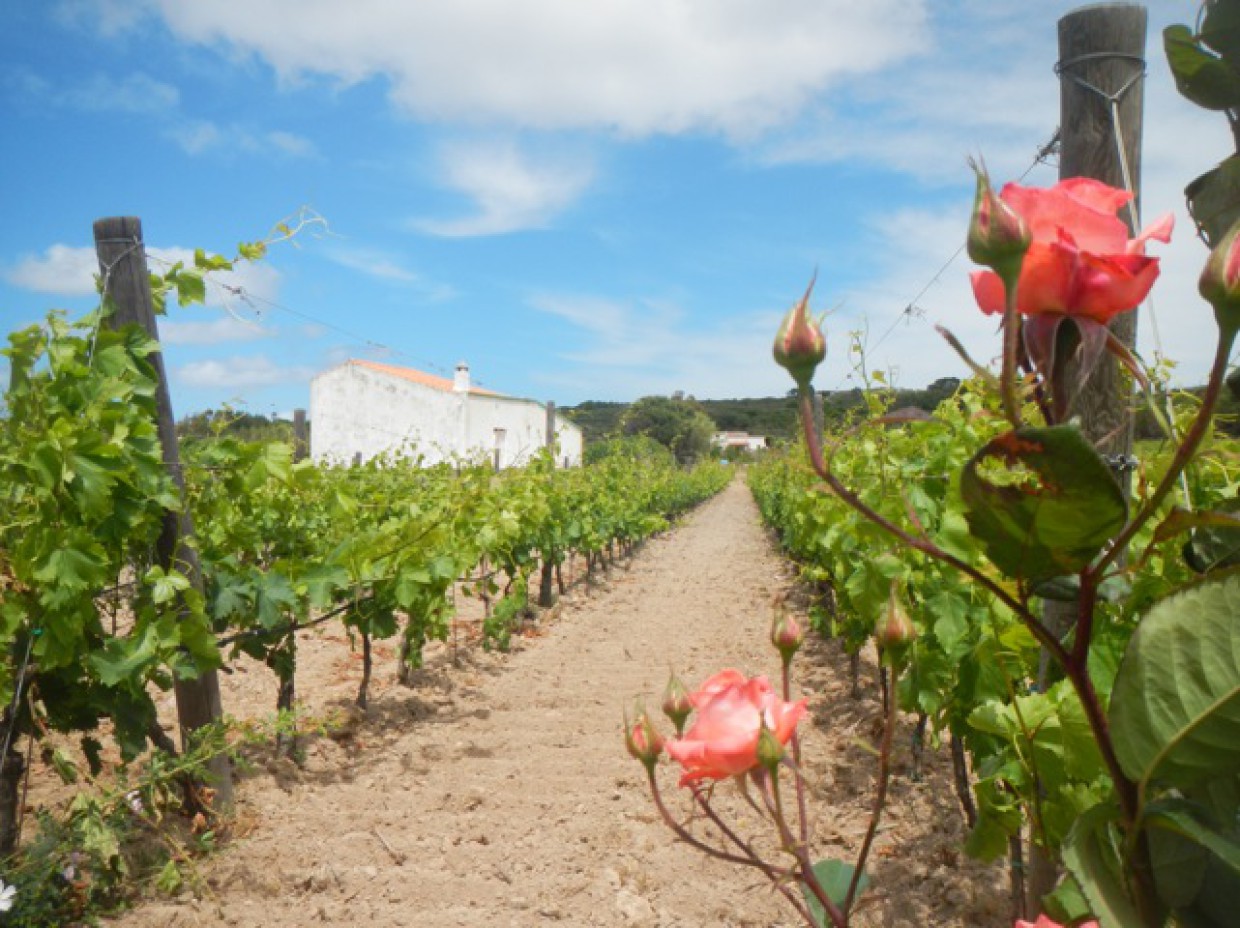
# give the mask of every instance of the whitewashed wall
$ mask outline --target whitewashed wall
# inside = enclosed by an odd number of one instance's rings
[[[423,456],[428,464],[454,458],[464,443],[462,408],[467,395],[442,391],[375,371],[359,365],[347,363],[317,375],[311,382],[311,455],[314,460],[335,463],[349,463],[359,451],[365,461],[384,453]]]
[[[423,457],[428,465],[445,460],[482,458],[493,461],[498,427],[504,430],[500,453],[500,467],[524,465],[544,445],[546,430],[546,408],[540,403],[510,397],[439,390],[356,364],[348,363],[317,375],[311,382],[311,456],[316,462],[349,463],[359,451],[364,461],[384,453]],[[582,434],[579,428],[557,415],[558,463],[580,466],[582,458]]]

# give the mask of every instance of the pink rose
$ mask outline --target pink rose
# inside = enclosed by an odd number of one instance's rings
[[[1135,308],[1147,295],[1159,273],[1158,259],[1144,255],[1144,244],[1149,238],[1169,242],[1174,217],[1168,213],[1134,239],[1129,239],[1127,226],[1116,213],[1131,199],[1131,194],[1089,178],[1073,178],[1046,189],[1007,184],[999,197],[1023,219],[1033,238],[1024,258],[1017,293],[1017,308],[1022,315],[1056,314],[1088,319],[1104,324],[1119,313]],[[986,313],[1004,312],[1004,288],[997,274],[989,270],[971,273],[975,299]]]
[[[1052,920],[1045,915],[1040,915],[1035,923],[1022,920],[1017,920],[1014,925],[1014,928],[1065,928],[1058,923]],[[1099,928],[1098,923],[1093,920],[1079,924],[1078,928]]]
[[[718,780],[746,773],[758,765],[758,741],[764,723],[781,745],[788,743],[806,710],[806,701],[786,702],[778,697],[766,677],[747,678],[737,670],[725,670],[706,680],[689,698],[696,711],[693,722],[683,736],[666,742],[667,753],[685,769],[679,783],[683,786],[704,779]]]

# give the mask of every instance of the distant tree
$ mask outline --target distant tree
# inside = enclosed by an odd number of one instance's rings
[[[273,416],[271,417],[226,408],[217,410],[213,409],[189,415],[177,422],[176,429],[179,439],[201,440],[226,436],[248,441],[281,441],[290,442],[294,439],[292,423]]]
[[[620,430],[623,435],[646,435],[668,448],[680,463],[689,463],[709,453],[715,424],[696,402],[671,397],[649,396],[637,400],[625,411],[620,420]]]
[[[611,438],[592,443],[587,446],[584,453],[584,461],[586,465],[592,465],[604,460],[619,458],[637,461],[650,461],[670,467],[675,465],[675,459],[668,448],[648,436],[636,435],[632,436]]]

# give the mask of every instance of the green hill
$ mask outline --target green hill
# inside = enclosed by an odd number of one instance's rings
[[[797,428],[797,402],[792,392],[781,397],[717,400],[694,400],[713,421],[718,431],[740,431],[769,437],[776,442],[792,438]],[[620,419],[629,404],[617,402],[586,401],[575,407],[562,408],[570,419],[582,428],[587,442],[599,440],[615,433]],[[940,379],[921,390],[897,390],[894,404],[896,408],[913,406],[930,411],[958,388],[959,380],[950,377]],[[823,393],[824,413],[828,423],[842,420],[848,410],[862,405],[863,395],[860,389]]]

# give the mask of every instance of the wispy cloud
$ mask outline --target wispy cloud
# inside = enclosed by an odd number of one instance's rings
[[[27,290],[64,296],[86,296],[96,292],[95,276],[100,272],[94,247],[57,244],[50,245],[42,254],[21,256],[12,264],[0,270],[0,276],[11,285]],[[263,305],[275,301],[279,293],[280,273],[269,264],[240,261],[232,271],[215,271],[206,275],[206,305],[232,310],[263,309]],[[152,272],[163,273],[179,262],[191,268],[195,259],[193,250],[180,247],[148,247],[146,252]]]
[[[446,284],[436,283],[428,279],[421,273],[411,268],[398,256],[381,249],[364,247],[335,245],[326,249],[325,254],[328,259],[341,266],[379,280],[406,285],[419,291],[425,299],[433,302],[448,299],[455,295],[454,289]]]
[[[487,122],[539,129],[602,128],[634,135],[702,130],[744,135],[787,119],[810,97],[846,75],[873,72],[918,49],[924,38],[927,4],[922,0],[740,0],[710,4],[673,0],[654,7],[625,0],[553,0],[397,3],[392,0],[357,0],[344,17],[334,4],[279,0],[223,0],[193,4],[172,0],[151,0],[149,5],[178,39],[259,56],[287,80],[314,73],[352,84],[378,75],[387,78],[394,103],[419,118],[463,124]],[[108,3],[100,4],[100,22],[114,27],[122,21]]]
[[[117,112],[148,115],[171,112],[179,106],[180,92],[176,87],[141,72],[135,72],[122,76],[115,76],[103,73],[96,74],[81,83],[53,91],[48,84],[48,91],[52,102],[84,111],[99,112]]]
[[[85,296],[96,292],[95,277],[99,272],[97,255],[93,248],[75,247],[62,244],[50,245],[41,255],[24,255],[0,273],[7,282],[22,289],[65,296]]]
[[[181,106],[181,92],[176,86],[139,71],[121,75],[99,72],[75,82],[53,79],[21,68],[2,75],[4,89],[15,98],[36,106],[64,108],[87,113],[116,113],[148,118],[164,135],[191,156],[212,152],[241,153],[288,159],[319,158],[317,146],[305,136],[279,129],[266,129],[236,123],[223,124],[186,115]]]
[[[237,124],[222,125],[206,120],[188,120],[177,123],[166,130],[166,134],[189,155],[200,155],[214,152],[258,154],[296,159],[318,157],[318,149],[310,139],[289,132],[256,130]]]
[[[446,145],[440,154],[443,183],[473,201],[474,211],[463,217],[452,219],[421,218],[414,221],[414,228],[432,235],[449,238],[494,235],[547,226],[555,216],[570,206],[588,186],[593,176],[593,167],[576,159],[553,156],[539,159],[522,152],[511,142],[497,143],[458,143]]]
[[[209,321],[194,321],[160,320],[159,327],[161,341],[169,345],[208,346],[232,342],[247,342],[272,337],[278,333],[275,329],[231,315],[226,315]]]
[[[173,376],[187,387],[248,389],[309,382],[316,372],[313,368],[301,366],[283,366],[264,355],[257,355],[187,363],[174,369]]]
[[[755,363],[755,359],[769,358],[772,338],[785,307],[773,307],[730,317],[708,330],[693,322],[688,312],[674,301],[663,299],[617,300],[582,294],[539,294],[528,301],[533,308],[568,322],[585,338],[564,337],[578,346],[561,352],[561,370],[540,375],[539,380],[548,386],[598,398],[632,399],[633,383],[640,383],[644,392],[668,394],[681,389],[702,398],[783,394],[790,385],[784,372],[773,364]]]

